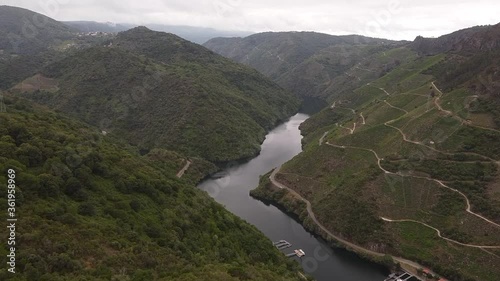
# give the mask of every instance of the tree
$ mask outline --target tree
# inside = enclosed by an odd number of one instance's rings
[[[81,204],[80,204],[78,208],[78,214],[85,216],[93,216],[96,214],[96,210],[94,205],[90,203],[86,202]]]
[[[30,167],[34,167],[40,165],[43,161],[43,157],[42,153],[38,147],[32,145],[27,143],[24,143],[20,145],[20,147],[16,150],[16,154],[20,161],[24,164]]]
[[[65,193],[70,196],[74,195],[83,188],[83,186],[79,180],[77,178],[71,177],[66,181],[65,188]]]
[[[38,195],[43,198],[47,197],[51,197],[56,198],[60,193],[60,189],[62,185],[62,180],[50,174],[47,174],[43,173],[45,174],[41,174],[38,176],[39,182]]]

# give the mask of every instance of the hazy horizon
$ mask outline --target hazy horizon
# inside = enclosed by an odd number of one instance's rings
[[[212,28],[218,30],[253,32],[280,31],[312,31],[336,35],[358,34],[373,37],[401,40],[413,40],[416,36],[437,37],[464,28],[480,25],[497,24],[500,20],[497,16],[500,12],[500,3],[488,0],[470,1],[453,1],[447,0],[438,2],[423,0],[418,3],[407,3],[397,0],[371,2],[366,0],[356,2],[341,0],[333,1],[319,0],[311,2],[297,1],[267,1],[257,0],[248,3],[241,0],[191,1],[187,2],[167,0],[150,0],[134,1],[104,0],[100,1],[92,0],[55,0],[51,1],[1,0],[0,4],[26,8],[61,21],[90,21],[120,23],[137,25],[158,24]]]

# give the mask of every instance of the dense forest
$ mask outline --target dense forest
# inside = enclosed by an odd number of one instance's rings
[[[0,272],[0,279],[7,280],[232,280],[296,280],[297,263],[286,260],[257,229],[231,214],[205,194],[183,180],[176,179],[175,174],[182,164],[178,161],[176,154],[156,150],[150,155],[140,156],[137,149],[111,136],[105,136],[97,129],[31,103],[23,99],[8,95],[4,97],[7,112],[0,113],[0,172],[0,181],[6,182],[8,168],[16,171],[16,195],[19,215],[17,273],[14,278],[6,271]],[[1,247],[1,256],[7,255],[6,248]],[[7,206],[6,198],[2,196],[1,205]],[[161,166],[158,160],[161,155]]]

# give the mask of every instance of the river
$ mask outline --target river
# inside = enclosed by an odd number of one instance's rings
[[[200,183],[199,188],[206,191],[218,202],[224,205],[231,212],[257,227],[261,231],[272,241],[286,240],[292,244],[291,248],[283,250],[284,253],[290,253],[295,249],[303,249],[307,256],[300,258],[294,257],[301,262],[305,272],[319,281],[375,281],[384,280],[388,273],[383,267],[365,260],[343,249],[331,248],[321,239],[308,232],[295,220],[274,206],[267,205],[249,196],[250,190],[256,188],[259,182],[259,176],[264,174],[288,161],[302,151],[301,141],[302,137],[298,126],[307,119],[308,115],[299,113],[283,124],[277,127],[268,134],[262,146],[260,155],[246,163],[229,165],[226,169],[213,178]]]

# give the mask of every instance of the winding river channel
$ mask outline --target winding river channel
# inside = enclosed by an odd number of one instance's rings
[[[286,240],[292,244],[291,248],[283,250],[284,253],[290,253],[295,249],[303,249],[307,256],[300,258],[295,257],[302,265],[305,272],[311,275],[318,281],[379,281],[384,280],[388,273],[383,267],[362,259],[355,255],[342,249],[332,249],[321,239],[306,231],[296,220],[277,208],[263,203],[250,197],[249,192],[258,185],[260,176],[281,165],[291,159],[302,151],[299,125],[307,119],[308,115],[299,113],[270,132],[262,145],[260,155],[246,163],[230,165],[223,171],[213,178],[200,183],[199,188],[206,191],[218,202],[226,206],[228,210],[254,225],[272,241]]]

